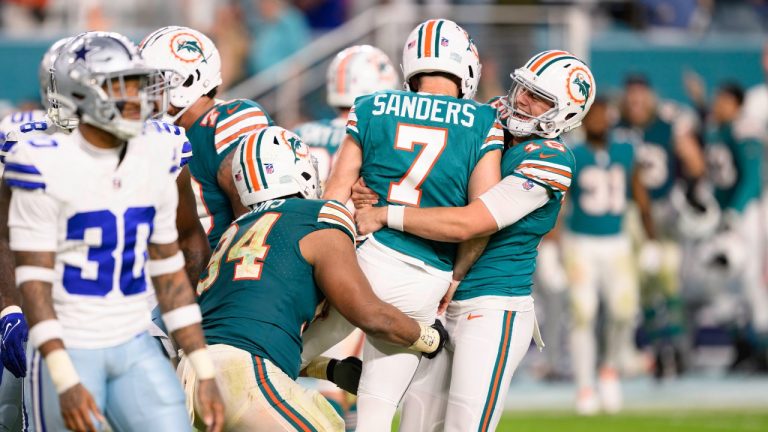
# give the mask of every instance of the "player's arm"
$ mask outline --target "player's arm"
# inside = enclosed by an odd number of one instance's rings
[[[436,354],[444,345],[447,335],[426,323],[418,323],[404,314],[393,306],[380,300],[374,293],[358,264],[354,243],[348,234],[336,229],[322,229],[307,235],[299,242],[302,255],[314,267],[314,279],[329,301],[350,323],[358,327],[371,336],[402,346],[426,353]]]
[[[678,157],[682,164],[683,171],[686,177],[690,179],[699,179],[704,175],[706,167],[705,159],[700,145],[691,128],[679,126],[674,134],[674,147],[676,156]]]
[[[230,203],[235,219],[248,212],[247,207],[243,206],[236,188],[232,174],[232,161],[234,157],[234,149],[238,146],[234,145],[230,147],[229,152],[220,163],[217,173],[217,182],[220,188],[222,189],[229,199]]]
[[[651,200],[647,190],[643,184],[641,179],[640,168],[635,166],[632,171],[631,182],[631,187],[632,197],[636,204],[641,218],[641,222],[647,239],[652,240],[656,240],[656,232],[651,211]]]
[[[184,256],[185,264],[185,270],[190,282],[198,281],[200,274],[207,264],[211,253],[208,240],[197,216],[195,198],[191,186],[189,168],[184,166],[176,180],[179,199],[176,215],[176,222],[179,238],[178,242]]]
[[[332,167],[331,172],[325,184],[325,190],[323,194],[323,199],[334,200],[344,203],[349,200],[353,186],[360,176],[360,171],[362,164],[363,154],[362,149],[359,144],[351,135],[347,134],[344,139],[337,153],[337,158]]]

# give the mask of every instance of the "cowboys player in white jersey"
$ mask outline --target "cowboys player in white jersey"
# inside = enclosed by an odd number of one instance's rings
[[[161,100],[165,84],[159,72],[146,66],[132,42],[117,33],[89,32],[78,36],[63,48],[51,69],[56,101],[65,112],[76,113],[81,123],[70,135],[60,133],[18,142],[7,154],[5,183],[13,189],[9,217],[10,243],[16,262],[16,283],[22,294],[33,349],[27,400],[33,411],[36,430],[95,430],[105,422],[102,411],[118,430],[190,430],[182,390],[171,368],[148,334],[150,322],[147,301],[155,290],[164,313],[163,318],[180,346],[187,352],[201,379],[198,396],[208,427],[218,431],[223,417],[221,399],[213,379],[213,368],[199,324],[201,315],[184,271],[184,258],[178,247],[175,217],[178,194],[174,184],[180,156],[177,147],[142,134],[146,121],[156,110],[155,100]]]

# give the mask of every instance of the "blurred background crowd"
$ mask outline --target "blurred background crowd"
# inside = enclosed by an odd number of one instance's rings
[[[668,382],[691,376],[751,376],[768,374],[768,201],[763,197],[768,137],[768,38],[768,0],[636,0],[632,1],[466,0],[454,1],[292,0],[3,0],[0,4],[0,115],[39,104],[36,68],[43,53],[54,39],[83,30],[111,30],[136,38],[164,25],[177,24],[199,29],[213,38],[223,58],[223,92],[226,96],[252,98],[264,106],[281,126],[291,127],[308,120],[335,116],[325,102],[325,70],[335,54],[345,47],[365,42],[380,47],[398,64],[404,36],[417,22],[436,15],[454,20],[467,29],[477,43],[483,65],[479,101],[504,94],[510,85],[509,73],[536,52],[552,48],[566,49],[585,59],[595,73],[599,99],[581,129],[566,139],[573,146],[625,141],[635,145],[636,164],[646,173],[642,181],[650,197],[650,211],[655,227],[651,239],[632,197],[620,197],[612,213],[621,219],[635,254],[629,263],[610,261],[600,268],[583,267],[570,245],[574,237],[599,235],[599,227],[585,229],[566,213],[555,234],[545,241],[537,269],[537,308],[547,347],[543,353],[526,358],[527,375],[548,383],[569,383],[579,372],[572,359],[582,331],[603,336],[595,338],[597,357],[585,360],[596,367],[607,354],[605,341],[617,325],[627,326],[632,333],[617,350],[616,362],[598,372]],[[593,300],[585,301],[573,293],[583,285],[599,285]],[[721,195],[723,182],[745,194],[742,203]],[[616,296],[625,280],[637,286],[638,295]],[[744,155],[719,151],[721,144],[750,149]],[[756,402],[768,404],[764,396]]]

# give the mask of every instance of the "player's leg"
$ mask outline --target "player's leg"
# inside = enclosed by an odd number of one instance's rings
[[[26,418],[23,393],[23,378],[17,378],[9,371],[0,365],[0,431],[19,431],[26,430]]]
[[[316,391],[303,388],[268,360],[252,356],[247,352],[228,345],[218,344],[208,347],[216,369],[216,379],[225,407],[225,431],[258,432],[310,430],[336,432],[345,430],[343,421],[330,404]],[[196,405],[196,379],[194,371],[186,358],[182,355],[178,372],[183,384],[189,410]],[[201,430],[205,429],[196,412],[195,417],[195,426]]]
[[[317,357],[345,339],[354,331],[355,327],[351,324],[334,308],[330,306],[327,317],[314,320],[302,335],[303,344],[301,357],[302,361],[301,368],[304,368],[313,359]]]
[[[597,280],[599,268],[598,269],[595,252],[600,247],[599,243],[581,236],[569,236],[565,242],[564,256],[570,284],[571,315],[570,344],[575,381],[577,389],[577,411],[582,414],[594,414],[599,409],[595,388],[596,352],[595,320],[598,307],[598,291]]]
[[[358,431],[389,431],[396,409],[408,387],[418,366],[421,355],[413,351],[371,338],[367,338],[363,353],[363,368],[358,391]],[[421,268],[401,261],[386,253],[380,245],[374,245],[369,241],[358,249],[358,260],[361,268],[370,282],[374,291],[379,298],[391,304],[415,320],[425,323],[434,323],[438,303],[450,284],[450,274],[440,276],[432,275]]]
[[[109,380],[107,386],[107,400],[106,413],[110,421],[114,422],[116,429],[144,431],[155,430],[168,430],[181,431],[190,430],[190,425],[185,406],[183,391],[171,365],[158,347],[154,338],[145,333],[123,344],[105,350],[109,367]]]
[[[418,367],[411,383],[403,399],[402,414],[399,428],[399,432],[438,432],[444,429],[452,369],[453,355],[453,346],[451,340],[448,345],[439,355],[432,359],[428,359],[422,356]],[[456,320],[446,317],[443,321],[452,340],[454,330],[456,326]]]
[[[504,402],[508,393],[510,380],[516,368],[529,349],[533,333],[535,317],[534,310],[519,312],[490,309],[479,309],[456,316],[458,323],[454,332],[454,353],[449,398],[445,421],[445,432],[488,431],[495,430],[504,409]],[[471,312],[472,320],[468,319]]]
[[[639,287],[633,261],[629,239],[623,236],[611,239],[606,239],[603,259],[601,263],[601,276],[600,285],[605,296],[608,313],[608,323],[606,331],[606,344],[605,355],[600,374],[600,395],[603,408],[608,412],[618,412],[622,406],[622,397],[619,376],[619,369],[620,357],[625,346],[633,344],[635,321],[639,308]]]
[[[29,363],[27,379],[26,403],[31,413],[29,422],[31,430],[39,431],[55,431],[66,430],[60,408],[58,395],[51,379],[47,366],[40,353],[35,348],[29,348]],[[104,350],[67,349],[82,384],[89,392],[102,413],[105,413],[106,401],[106,388],[107,376]],[[97,426],[96,419],[92,417],[93,424]],[[103,429],[97,425],[98,431]]]
[[[743,246],[746,251],[742,284],[750,312],[751,324],[756,336],[756,348],[765,354],[768,349],[768,294],[763,277],[762,235],[758,234],[765,228],[760,225],[760,218],[758,204],[754,203],[747,206],[743,215],[742,222],[739,226],[741,237],[746,241]]]

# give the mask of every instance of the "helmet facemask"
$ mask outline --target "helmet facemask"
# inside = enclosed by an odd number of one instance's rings
[[[516,72],[513,76],[513,83],[506,97],[501,102],[504,109],[497,112],[497,116],[500,121],[511,134],[517,137],[523,137],[533,135],[538,135],[547,138],[553,138],[557,135],[551,136],[555,125],[551,122],[558,116],[559,108],[557,97],[519,76]],[[551,105],[550,109],[537,116],[528,113],[517,107],[517,100],[521,92],[528,92],[530,98],[544,101]]]

